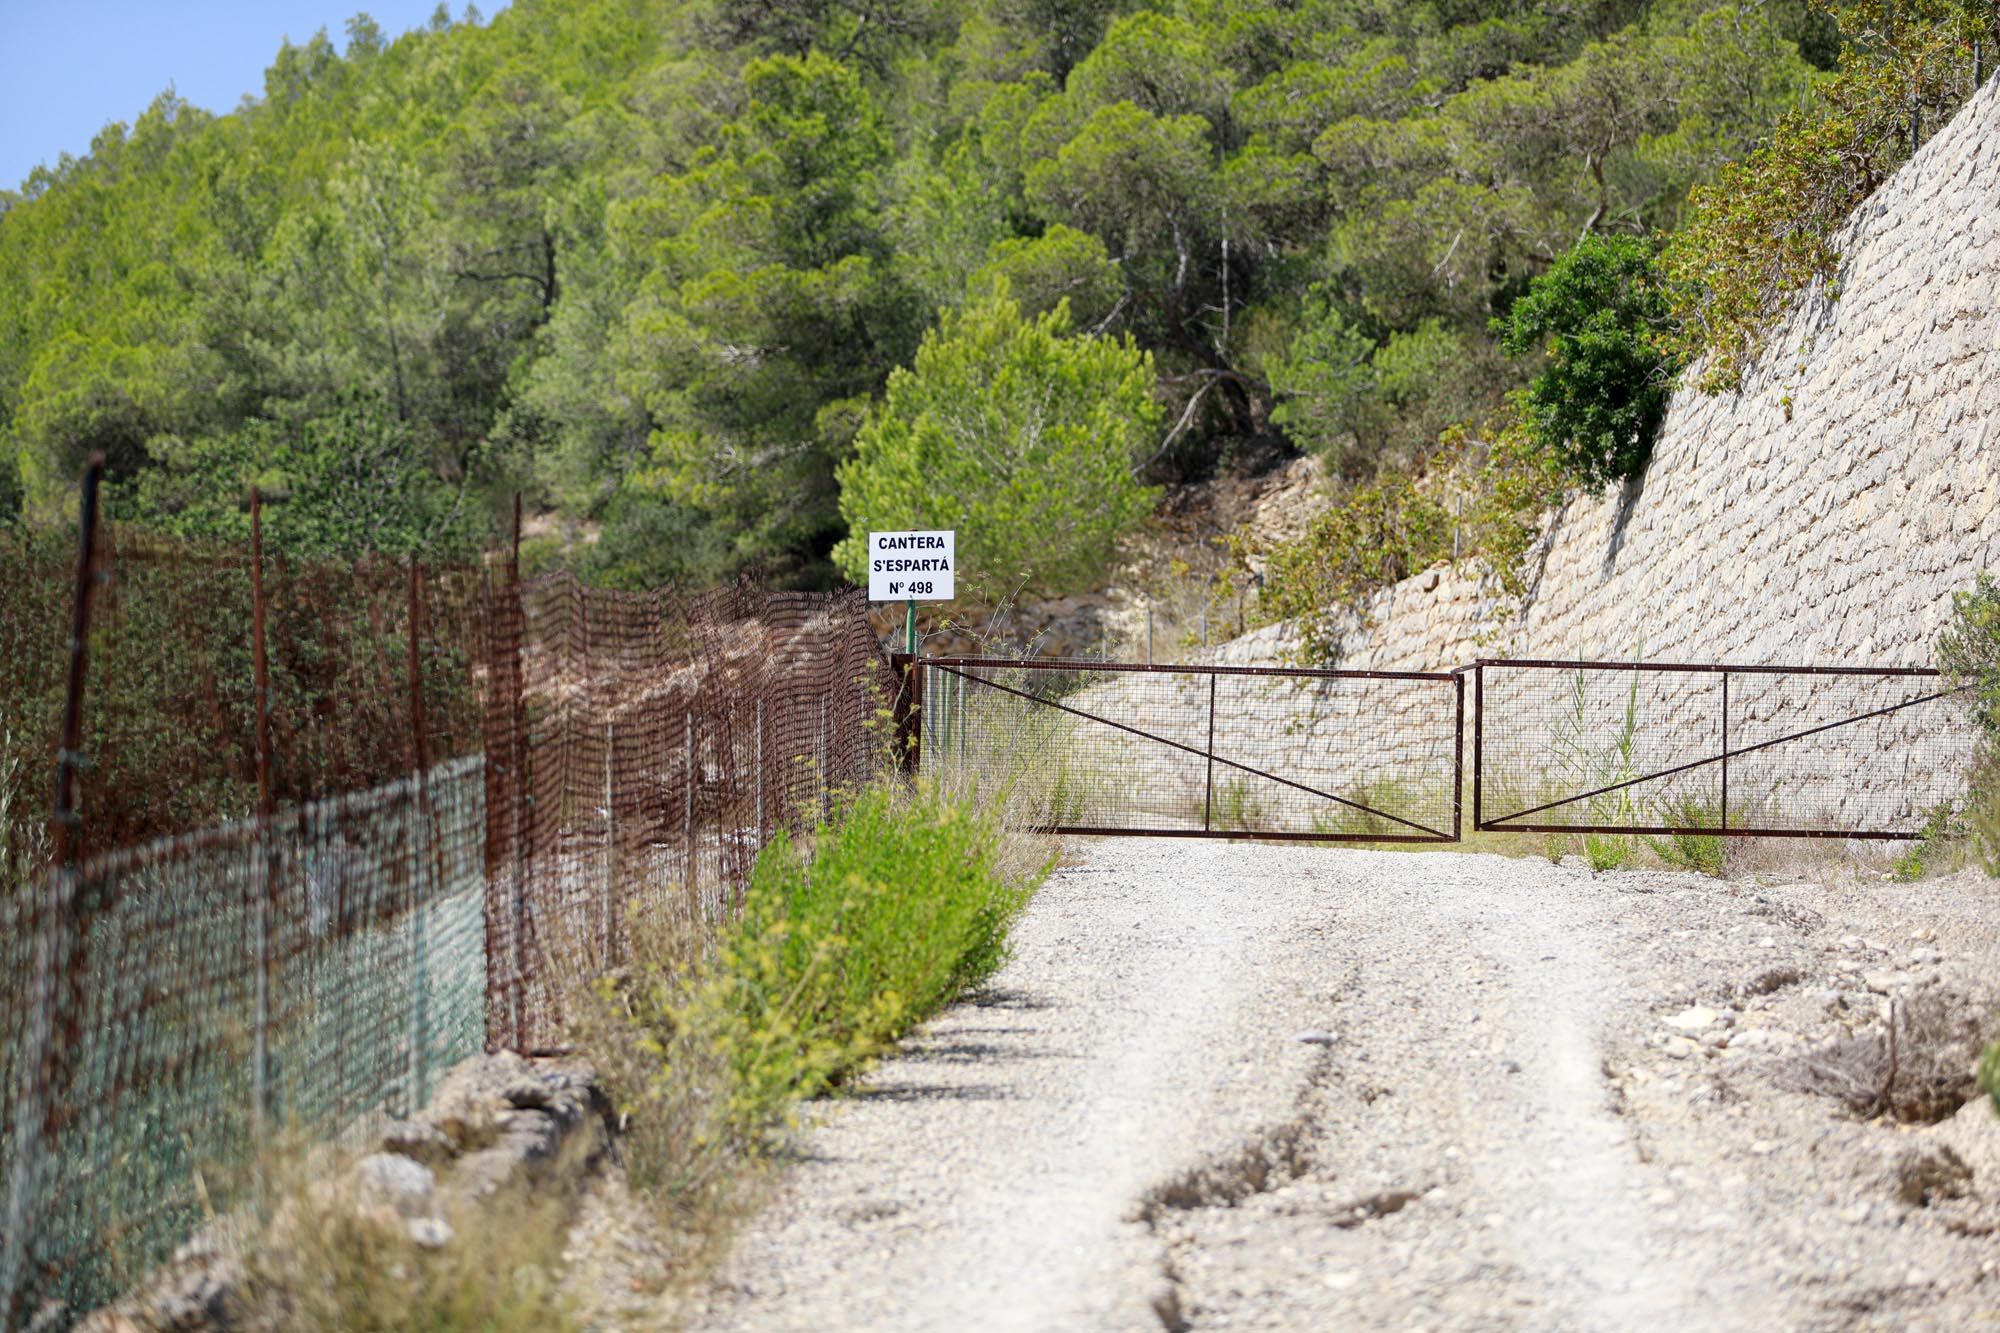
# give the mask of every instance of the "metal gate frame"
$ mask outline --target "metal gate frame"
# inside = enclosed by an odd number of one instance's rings
[[[1467,668],[1475,676],[1472,781],[1473,827],[1482,832],[1631,834],[1638,835],[1696,834],[1729,837],[1768,837],[1873,840],[1910,840],[1921,836],[1921,830],[1903,830],[1730,826],[1728,815],[1728,761],[1812,736],[1946,698],[1972,688],[1963,684],[1734,749],[1729,746],[1728,684],[1732,676],[1792,676],[1943,679],[1939,671],[1929,668],[1706,664],[1497,658],[1480,659]],[[1514,813],[1489,818],[1484,807],[1485,733],[1485,672],[1487,668],[1666,672],[1721,676],[1721,726],[1717,753]],[[1710,765],[1718,765],[1720,777],[1719,823],[1712,825],[1647,825],[1580,822],[1527,824],[1508,822]]]
[[[915,774],[922,761],[923,669],[937,670],[1207,760],[1208,776],[1203,829],[1113,827],[1065,824],[1051,825],[1045,832],[1088,836],[1212,837],[1270,841],[1448,844],[1461,840],[1464,784],[1466,702],[1463,673],[1346,670],[1192,664],[1180,665],[1125,663],[1047,658],[917,657],[898,652],[890,657],[900,684],[893,712],[894,733],[904,770]],[[1452,687],[1453,758],[1450,785],[1452,818],[1449,833],[1220,755],[1214,748],[1215,681],[1223,676],[1318,680],[1385,680],[1438,682]],[[1112,719],[1039,698],[1005,684],[966,675],[974,669],[1189,675],[1209,677],[1209,720],[1207,745],[1198,748]],[[1214,770],[1217,764],[1418,831],[1407,833],[1361,833],[1213,828]]]

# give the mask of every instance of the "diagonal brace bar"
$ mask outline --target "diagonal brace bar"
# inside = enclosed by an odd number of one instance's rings
[[[1518,820],[1561,806],[1575,803],[1644,783],[1657,780],[1766,749],[1954,695],[1972,687],[1968,684],[1901,702],[1752,745],[1731,749],[1725,747],[1721,753],[1608,785],[1593,791],[1563,798],[1508,815],[1498,816],[1488,821],[1484,827],[1495,828],[1507,821]]]
[[[1366,814],[1385,819],[1444,841],[1451,841],[1449,835],[1424,825],[1253,767],[1201,749],[1051,700],[1044,699],[995,681],[969,676],[955,668],[932,664],[936,669],[1088,721],[1096,722],[1144,739],[1229,767]]]

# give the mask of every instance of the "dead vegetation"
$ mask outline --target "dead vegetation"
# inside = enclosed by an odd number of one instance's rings
[[[311,1189],[300,1191],[278,1211],[266,1241],[250,1253],[240,1313],[228,1326],[264,1333],[295,1330],[305,1333],[562,1333],[582,1327],[559,1285],[557,1262],[570,1202],[520,1191],[459,1214],[450,1243],[428,1246],[412,1243],[406,1220],[391,1211],[354,1207],[354,1202]]]
[[[1983,1044],[1992,1027],[1993,1007],[1945,987],[1930,987],[1890,1001],[1888,1015],[1880,1025],[1823,1043],[1788,1059],[1780,1069],[1780,1082],[1790,1087],[1835,1099],[1860,1118],[1884,1117],[1901,1123],[1934,1124],[1952,1116],[1976,1094],[1974,1071]]]

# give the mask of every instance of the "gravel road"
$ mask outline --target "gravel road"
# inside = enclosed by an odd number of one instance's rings
[[[1946,994],[1985,1021],[2000,953],[2000,893],[1975,876],[1898,886],[1852,867],[1773,884],[1651,872],[1609,873],[1483,854],[1403,853],[1137,839],[1081,842],[1022,919],[1013,959],[987,991],[928,1024],[853,1097],[824,1105],[775,1197],[747,1228],[688,1321],[699,1329],[1648,1329],[1959,1327],[2000,1319],[2000,1129],[1983,1099],[1934,1127],[1865,1120],[1801,1086],[1797,1070],[1822,1043],[1878,1029],[1890,995]]]

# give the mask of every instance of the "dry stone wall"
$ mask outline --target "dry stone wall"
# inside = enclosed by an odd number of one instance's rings
[[[1977,571],[2000,568],[2000,80],[1992,81],[1849,221],[1838,243],[1844,258],[1837,299],[1817,291],[1782,324],[1738,392],[1709,397],[1687,388],[1676,395],[1649,469],[1624,489],[1572,501],[1552,518],[1529,597],[1511,598],[1475,566],[1427,571],[1380,594],[1346,627],[1338,666],[1372,669],[1439,669],[1486,656],[1645,658],[1658,661],[1928,665],[1954,591],[1970,586]],[[1271,661],[1287,646],[1283,626],[1240,639],[1216,656],[1237,662]]]

